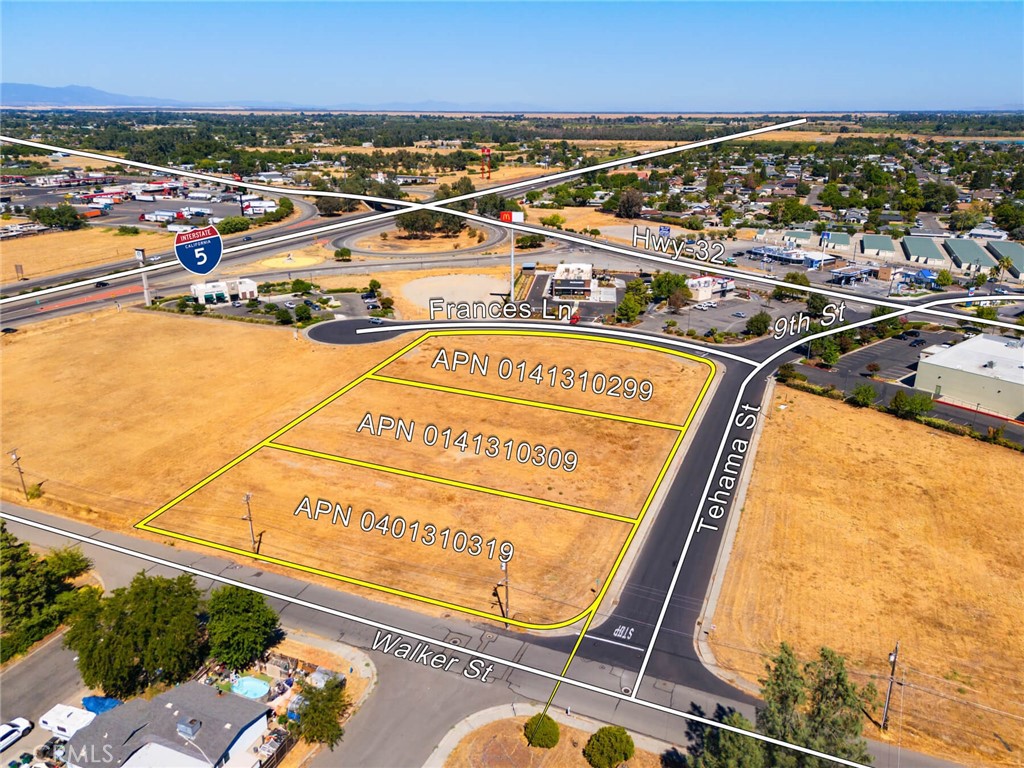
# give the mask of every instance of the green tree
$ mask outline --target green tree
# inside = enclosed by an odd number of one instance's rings
[[[92,564],[77,548],[54,549],[44,559],[30,552],[28,544],[20,541],[8,531],[4,522],[0,520],[0,610],[3,616],[2,634],[0,638],[0,662],[24,651],[58,627],[68,614],[70,601],[73,597],[73,586],[68,582],[89,570]]]
[[[207,605],[207,628],[211,654],[234,670],[244,670],[257,660],[275,643],[280,633],[278,615],[267,603],[263,595],[235,586],[227,585],[213,590]]]
[[[405,233],[408,237],[417,238],[426,238],[434,231],[437,225],[436,213],[425,210],[417,210],[395,216],[396,227]]]
[[[834,366],[838,361],[840,357],[840,349],[838,343],[833,336],[829,335],[818,340],[816,346],[820,357],[823,363],[830,367]]]
[[[821,204],[831,207],[835,209],[845,208],[847,202],[840,191],[838,184],[833,181],[825,185],[818,197]]]
[[[944,287],[952,285],[954,281],[952,274],[948,269],[941,269],[936,276],[936,282],[939,286]]]
[[[567,220],[564,217],[558,214],[551,214],[551,215],[541,218],[540,223],[545,226],[561,229]]]
[[[651,286],[651,292],[656,299],[666,299],[671,296],[675,291],[684,289],[689,293],[688,282],[686,275],[670,272],[662,272],[654,277]]]
[[[770,314],[762,310],[754,315],[747,319],[745,329],[750,335],[761,336],[768,332],[772,325],[772,318]]]
[[[288,325],[292,323],[293,319],[290,311],[286,307],[281,307],[276,310],[275,315],[276,323],[284,325]]]
[[[889,412],[901,419],[916,419],[933,409],[933,400],[928,394],[922,393],[908,394],[902,390],[898,390],[891,400],[888,407]]]
[[[1008,201],[1006,201],[995,207],[993,211],[993,221],[1001,228],[1010,232],[1019,228],[1024,227],[1024,206]]]
[[[584,757],[593,768],[615,768],[632,757],[635,751],[635,747],[632,739],[626,731],[621,726],[604,726],[591,735],[583,750]]]
[[[870,384],[865,383],[856,386],[853,390],[849,398],[849,402],[859,407],[869,407],[873,405],[878,396],[876,389]]]
[[[791,289],[781,286],[777,286],[772,293],[772,299],[781,300],[796,298],[800,298],[805,295],[803,291]],[[810,286],[810,281],[806,274],[799,272],[792,271],[787,273],[783,278],[783,282],[790,284],[802,286]]]
[[[633,294],[627,292],[622,299],[616,309],[616,318],[618,322],[627,323],[631,323],[635,321],[642,311],[643,307]]]
[[[312,318],[312,310],[307,304],[301,304],[296,307],[295,312],[295,317],[297,322],[304,323],[309,322]]]
[[[879,319],[888,314],[893,310],[891,308],[879,306],[875,306],[871,313],[871,317],[876,319],[874,324],[880,336],[884,335],[895,328],[898,324],[897,318],[892,317],[884,319]]]
[[[764,704],[756,710],[757,729],[766,736],[803,746],[807,739],[807,726],[802,712],[806,699],[805,681],[798,661],[790,646],[783,641],[778,654],[766,665],[766,676],[759,679]],[[781,768],[790,768],[799,765],[796,753],[770,744],[766,744],[767,764]]]
[[[517,237],[515,241],[516,247],[522,249],[542,248],[545,239],[543,235],[533,234],[531,235],[525,235]]]
[[[639,216],[644,204],[644,197],[640,190],[633,187],[627,187],[620,193],[616,214],[619,218],[636,218]]]
[[[689,287],[684,285],[679,287],[671,293],[668,299],[668,306],[673,311],[677,311],[683,307],[692,297],[692,292]]]
[[[819,658],[805,666],[805,675],[809,688],[807,722],[810,738],[804,745],[822,752],[862,764],[870,764],[872,760],[862,735],[863,720],[862,712],[874,704],[875,692],[873,684],[861,689],[849,680],[845,667],[845,659],[832,650],[823,646],[819,653]]]
[[[250,221],[244,217],[240,216],[224,217],[216,226],[221,235],[228,235],[248,230],[250,227]]]
[[[375,279],[371,279],[369,282],[368,287],[369,290],[374,292],[379,296],[382,285],[379,281]]]
[[[524,735],[527,742],[530,746],[548,749],[555,747],[559,743],[560,734],[558,725],[551,717],[543,713],[537,713],[527,721],[524,727]]]
[[[730,731],[716,728],[708,728],[703,737],[702,749],[689,764],[695,768],[762,768],[766,765],[764,745],[759,740]],[[754,733],[754,726],[738,712],[732,712],[723,719],[722,723]]]
[[[347,248],[339,248],[334,251],[334,258],[336,261],[347,262],[351,261],[352,257],[352,253],[350,249],[346,247]]]
[[[346,205],[349,201],[344,199],[330,196],[317,196],[315,200],[314,204],[320,214],[326,216],[332,216],[343,212],[350,209]]]
[[[975,308],[975,314],[979,319],[988,320],[996,320],[998,317],[998,312],[995,307],[982,305]]]
[[[177,300],[176,304],[176,308],[178,312],[182,313],[186,311],[190,303],[188,297],[182,296]]]
[[[809,294],[806,300],[806,305],[808,313],[813,317],[820,317],[823,313],[825,308],[829,302],[829,297],[821,294]]]
[[[631,281],[626,285],[626,294],[633,296],[642,307],[649,301],[650,291],[647,284],[643,280],[638,278]]]
[[[299,717],[296,727],[299,736],[307,742],[325,744],[333,752],[334,747],[342,740],[344,733],[340,721],[351,706],[341,678],[332,678],[326,682],[322,688],[302,683],[301,694],[304,700],[297,710]]]
[[[200,594],[191,576],[183,575],[174,579],[138,573],[127,588],[118,588],[108,597],[103,597],[99,589],[89,587],[78,592],[68,620],[69,628],[63,643],[78,654],[78,667],[86,686],[102,688],[107,695],[122,698],[134,696],[156,682],[172,684],[186,680],[198,667],[205,653],[200,624]]]
[[[57,228],[64,230],[77,230],[85,225],[85,218],[72,206],[65,202],[61,202],[54,208],[42,206],[35,209],[30,213],[30,218],[45,226]]]

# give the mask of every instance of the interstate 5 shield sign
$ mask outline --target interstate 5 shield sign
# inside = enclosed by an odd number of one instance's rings
[[[219,264],[223,250],[222,238],[214,226],[210,225],[185,232],[176,233],[174,244],[175,254],[180,264],[191,273],[199,275],[206,275],[212,272]]]

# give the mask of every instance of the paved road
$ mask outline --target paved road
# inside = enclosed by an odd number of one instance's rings
[[[57,703],[70,703],[81,706],[79,695],[85,687],[77,668],[74,652],[63,648],[63,633],[55,636],[22,660],[10,666],[0,673],[0,722],[6,722],[16,717],[26,717],[37,727],[7,750],[0,754],[0,765],[6,765],[9,760],[16,759],[22,752],[32,751],[52,735],[38,726],[39,718]]]

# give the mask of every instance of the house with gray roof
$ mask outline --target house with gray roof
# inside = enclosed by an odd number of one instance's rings
[[[166,766],[177,768],[220,768],[230,763],[231,768],[252,768],[260,763],[256,751],[261,744],[271,710],[266,704],[196,682],[188,682],[147,700],[136,698],[98,716],[87,726],[76,732],[67,745],[65,757],[69,768],[156,768]]]

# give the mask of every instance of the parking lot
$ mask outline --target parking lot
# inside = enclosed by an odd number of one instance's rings
[[[961,333],[946,331],[933,332],[921,331],[918,337],[911,336],[903,340],[894,337],[878,342],[851,352],[841,357],[835,368],[838,374],[845,378],[861,375],[866,372],[867,366],[873,363],[880,366],[876,376],[882,380],[896,381],[912,386],[921,351],[929,346],[962,341],[965,336]]]

